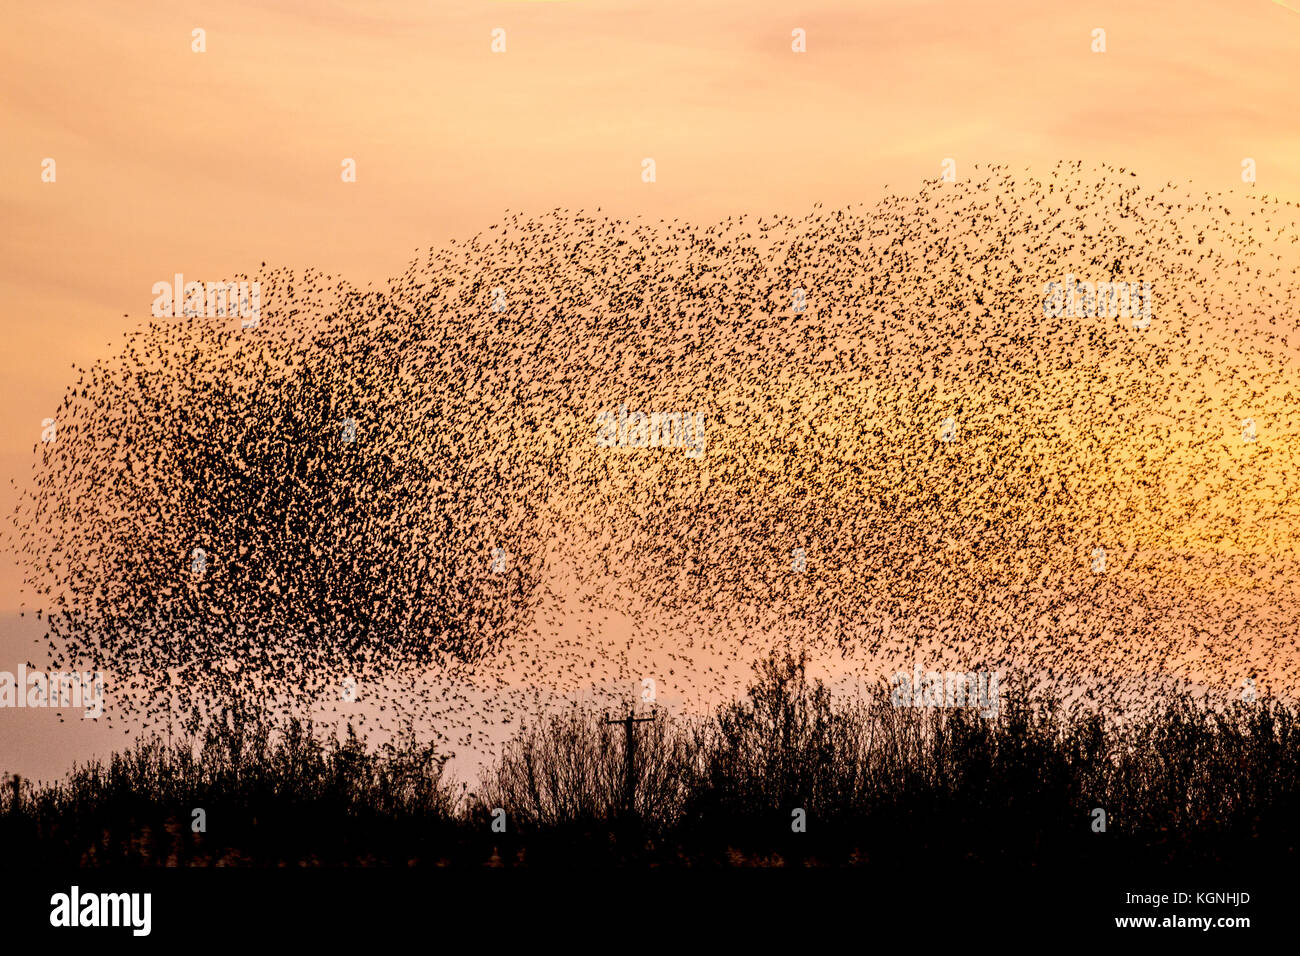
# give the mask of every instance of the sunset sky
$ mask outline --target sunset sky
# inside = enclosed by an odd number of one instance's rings
[[[913,191],[951,157],[961,180],[975,162],[1045,170],[1064,158],[1126,166],[1156,186],[1170,179],[1206,191],[1250,188],[1291,203],[1300,201],[1300,12],[1273,0],[924,2],[619,0],[352,0],[138,3],[127,17],[113,4],[60,0],[10,7],[0,44],[0,207],[0,308],[7,335],[0,361],[0,506],[9,515],[17,498],[9,482],[28,476],[42,425],[77,375],[148,317],[154,283],[172,278],[218,279],[268,266],[320,269],[363,286],[399,274],[416,251],[484,230],[508,209],[535,214],[558,206],[708,223],[740,212],[804,214],[814,202],[837,206]],[[56,734],[51,714],[0,714],[0,764],[51,773],[71,754],[111,739],[104,729],[60,731],[51,761],[37,760],[37,742]],[[19,581],[11,555],[0,557],[0,669],[12,669],[30,654],[32,627],[18,625]],[[1256,160],[1258,184],[1242,184],[1242,159]],[[794,29],[806,30],[807,53],[791,52]],[[505,29],[506,53],[492,53],[492,30]],[[1105,29],[1106,52],[1091,52],[1093,28]],[[642,182],[642,159],[656,160],[656,182]],[[341,181],[341,163],[356,161],[357,182]],[[206,53],[192,52],[194,29],[205,30]],[[46,158],[55,160],[56,182],[41,181]]]

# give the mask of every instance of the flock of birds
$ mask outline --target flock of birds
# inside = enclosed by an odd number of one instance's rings
[[[528,715],[578,697],[602,705],[707,706],[742,689],[753,660],[773,649],[805,649],[830,680],[869,681],[899,670],[1020,670],[1080,698],[1123,706],[1174,685],[1293,694],[1297,687],[1300,371],[1296,206],[1255,195],[1144,187],[1130,170],[1065,162],[1039,177],[998,165],[864,206],[691,225],[566,210],[507,217],[482,234],[421,255],[385,288],[359,288],[324,275],[263,271],[261,320],[245,330],[237,317],[155,319],[80,377],[56,413],[57,439],[40,443],[17,513],[18,541],[55,665],[105,670],[120,712],[163,719],[240,694],[258,694],[290,713],[332,712],[389,726],[417,722],[457,748],[487,749]],[[1043,288],[1070,275],[1084,281],[1150,282],[1154,300],[1149,326],[1120,315],[1046,315]],[[610,447],[597,441],[597,415],[620,408],[702,415],[702,456],[674,447]]]

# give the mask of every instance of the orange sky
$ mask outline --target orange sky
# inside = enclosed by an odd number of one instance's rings
[[[26,477],[41,425],[76,375],[149,314],[152,285],[175,274],[209,280],[268,266],[315,267],[364,285],[399,273],[415,250],[483,230],[508,208],[529,213],[565,206],[708,222],[740,211],[801,213],[816,201],[838,206],[914,189],[952,156],[959,179],[976,162],[1045,169],[1062,159],[1110,162],[1208,191],[1241,187],[1241,158],[1257,160],[1260,192],[1300,202],[1300,14],[1270,0],[1079,3],[1026,0],[981,3],[826,0],[814,3],[573,0],[476,2],[395,0],[115,4],[59,0],[9,7],[0,41],[0,205],[0,303],[7,343],[0,355],[0,476]],[[17,575],[8,554],[0,562],[0,614],[18,607]],[[0,668],[24,655],[11,624],[0,623]],[[807,30],[807,54],[791,52],[792,29]],[[357,183],[340,181],[343,158],[357,160]],[[490,52],[494,27],[506,29],[507,53]],[[1106,29],[1107,53],[1090,52],[1094,27]],[[657,182],[640,181],[644,156],[657,161]],[[195,27],[206,29],[206,53],[190,51]],[[57,182],[41,182],[42,159],[57,163]],[[4,480],[0,508],[10,514],[15,496]]]

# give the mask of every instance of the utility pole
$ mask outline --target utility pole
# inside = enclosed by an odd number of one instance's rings
[[[634,724],[652,721],[652,717],[635,718],[631,711],[625,719],[610,719],[606,713],[606,724],[619,724],[623,726],[625,731],[625,782],[624,807],[627,818],[631,818],[634,811],[635,781],[635,760],[636,738]]]

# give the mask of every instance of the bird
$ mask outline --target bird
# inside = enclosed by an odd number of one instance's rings
[[[772,648],[803,649],[840,677],[870,679],[912,669],[1025,671],[1078,706],[1141,708],[1172,680],[1230,696],[1250,674],[1295,694],[1297,461],[1296,210],[1260,195],[1207,194],[1167,181],[1154,187],[1132,170],[1066,161],[1043,173],[982,164],[963,182],[926,181],[868,204],[730,215],[711,224],[563,208],[532,214],[509,210],[478,234],[421,250],[388,282],[359,285],[315,271],[261,265],[262,313],[256,328],[202,314],[147,321],[70,383],[57,413],[57,440],[34,444],[32,477],[18,498],[12,542],[52,654],[114,674],[120,718],[152,722],[251,694],[378,734],[415,722],[466,759],[488,759],[517,727],[573,702],[616,710],[650,692],[683,708],[736,697],[750,662]],[[1045,283],[1151,283],[1149,328],[1082,296],[1064,315],[1044,313]]]

